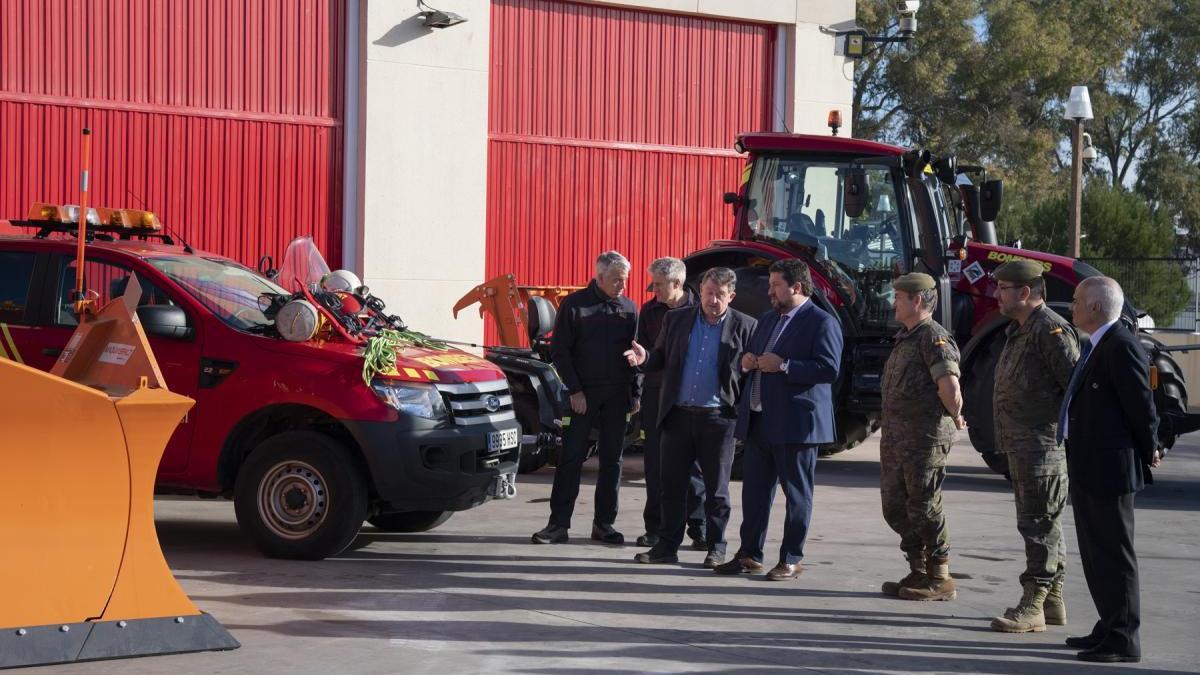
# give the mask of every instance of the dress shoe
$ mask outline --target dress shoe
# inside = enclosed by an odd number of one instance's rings
[[[723,563],[725,559],[725,554],[717,552],[709,552],[705,558],[702,566],[709,569],[715,569]]]
[[[546,527],[532,535],[532,542],[536,544],[547,544],[566,543],[568,540],[568,529],[553,525],[547,525]]]
[[[712,569],[715,573],[728,575],[746,573],[760,573],[763,569],[763,565],[759,562],[749,557],[739,555],[727,562],[720,564]]]
[[[771,581],[779,581],[797,578],[802,571],[799,564],[788,564],[784,562],[780,562],[766,574],[766,578]]]
[[[665,564],[678,563],[678,554],[657,550],[653,548],[648,551],[639,553],[634,556],[634,560],[639,563],[648,564]]]
[[[640,535],[636,541],[638,546],[652,547],[658,544],[660,540],[659,534],[647,533],[646,534]]]
[[[1087,650],[1093,649],[1101,644],[1102,638],[1091,635],[1076,637],[1067,637],[1065,641],[1066,646],[1074,649]]]
[[[1076,658],[1082,661],[1102,663],[1136,663],[1140,661],[1140,655],[1130,655],[1114,651],[1099,645],[1098,647],[1077,653]]]
[[[620,545],[624,543],[624,536],[611,525],[603,524],[593,524],[591,538],[604,543],[616,545]]]

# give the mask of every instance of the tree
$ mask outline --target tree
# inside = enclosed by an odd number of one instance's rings
[[[1191,296],[1180,263],[1164,260],[1130,260],[1138,258],[1171,258],[1175,248],[1175,230],[1170,217],[1163,211],[1153,212],[1143,197],[1133,192],[1097,181],[1085,187],[1082,206],[1082,255],[1104,273],[1118,280],[1135,307],[1150,314],[1158,325],[1170,325],[1177,313],[1187,306]],[[1069,213],[1070,203],[1068,196],[1062,195],[1028,206],[1015,206],[1001,227],[1006,238],[1020,239],[1027,248],[1063,254],[1070,249]]]

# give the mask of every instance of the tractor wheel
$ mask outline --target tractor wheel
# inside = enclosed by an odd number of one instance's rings
[[[964,413],[968,426],[968,434],[973,446],[979,452],[987,466],[995,472],[1009,478],[1006,458],[996,452],[992,407],[994,382],[994,372],[1003,348],[1003,341],[998,333],[983,347],[984,351],[975,358],[970,369],[962,381],[962,394],[964,402]]]
[[[838,414],[836,422],[840,440],[834,443],[822,445],[819,450],[819,456],[824,457],[834,455],[859,445],[873,434],[879,427],[878,422],[862,415],[852,414]]]
[[[528,395],[514,396],[514,410],[523,434],[537,437],[542,430],[536,398]],[[518,472],[522,474],[531,473],[538,470],[548,463],[547,451],[536,442],[529,444],[522,444],[518,468]]]
[[[1169,353],[1156,351],[1156,347],[1161,347],[1162,343],[1155,338],[1145,333],[1139,333],[1138,336],[1143,347],[1151,357],[1151,363],[1158,371],[1158,386],[1152,394],[1160,422],[1158,429],[1160,442],[1165,450],[1172,447],[1176,439],[1170,419],[1185,416],[1188,412],[1188,397],[1182,374],[1178,365]]]

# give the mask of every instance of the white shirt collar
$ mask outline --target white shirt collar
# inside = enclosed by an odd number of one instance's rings
[[[810,299],[806,299],[801,303],[793,308],[783,315],[782,316],[782,321],[790,321],[794,316]]]
[[[1119,319],[1104,324],[1091,334],[1089,340],[1093,349],[1098,346],[1100,341],[1107,331],[1119,321]]]

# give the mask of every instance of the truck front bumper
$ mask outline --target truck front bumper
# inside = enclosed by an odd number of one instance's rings
[[[480,505],[494,497],[505,498],[513,496],[512,482],[517,470],[520,448],[520,427],[516,419],[477,425],[440,427],[433,422],[403,418],[398,422],[343,421],[358,441],[371,473],[373,487],[384,511],[461,511]],[[492,450],[488,446],[489,433],[508,431],[515,434],[516,444],[510,448]]]

